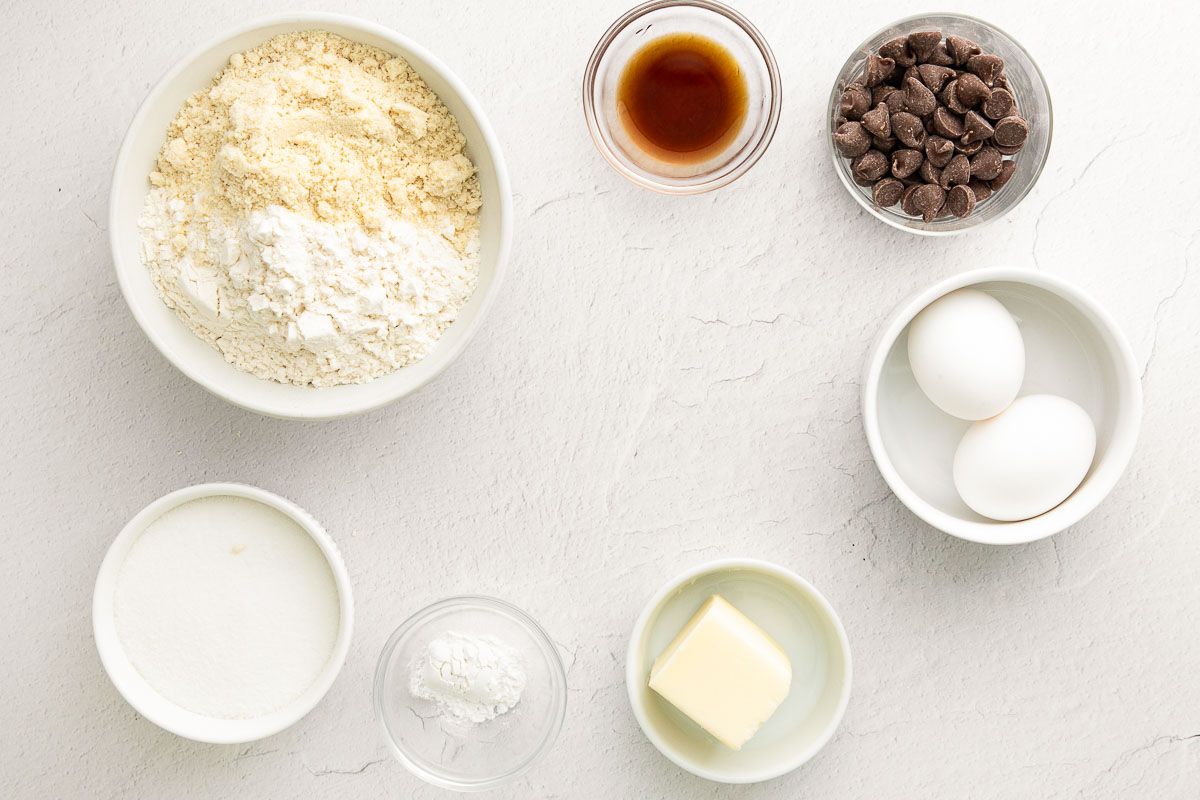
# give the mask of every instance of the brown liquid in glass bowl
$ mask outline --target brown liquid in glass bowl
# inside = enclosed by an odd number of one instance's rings
[[[677,163],[701,162],[719,153],[735,139],[745,120],[748,102],[747,84],[739,64],[725,48],[709,38],[694,34],[678,33],[667,35],[648,43],[632,57],[622,72],[617,93],[618,113],[628,134],[639,148],[661,160]]]

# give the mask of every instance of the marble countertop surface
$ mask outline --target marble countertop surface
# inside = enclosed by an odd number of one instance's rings
[[[626,3],[591,0],[582,3],[214,0],[204,3],[16,1],[5,5],[3,151],[0,316],[0,502],[5,560],[0,621],[0,796],[12,798],[448,797],[411,776],[389,756],[373,722],[370,685],[377,656],[390,631],[410,613],[440,597],[472,591],[503,597],[526,609],[553,634],[569,670],[569,712],[559,742],[545,760],[494,798],[1194,798],[1200,795],[1200,493],[1200,191],[1200,121],[1195,110],[1199,7],[1191,2],[957,4],[1009,31],[1035,55],[1051,86],[1056,118],[1050,163],[1034,191],[1005,220],[958,238],[927,240],[889,229],[852,203],[829,166],[822,124],[830,83],[849,51],[878,26],[926,8],[907,0],[830,3],[740,0],[775,48],[784,79],[784,115],[770,151],[747,176],[720,192],[686,199],[660,196],[625,183],[596,153],[583,124],[579,86],[589,50]],[[163,360],[133,321],[115,284],[106,229],[109,176],[124,129],[151,86],[185,51],[254,16],[294,8],[340,10],[401,30],[439,55],[477,92],[505,147],[515,194],[516,235],[509,276],[478,337],[439,381],[415,396],[369,416],[312,425],[262,418],[212,397]],[[1058,537],[1028,545],[996,549],[955,540],[918,521],[888,490],[870,458],[859,413],[859,372],[880,322],[913,290],[979,265],[1040,268],[1082,285],[1114,313],[1141,363],[1146,412],[1139,446],[1124,477],[1100,509]],[[346,668],[321,706],[290,730],[249,746],[209,746],[178,739],[138,717],[105,678],[91,637],[90,602],[96,572],[107,545],[133,513],[170,489],[216,479],[247,482],[282,494],[314,513],[341,546],[354,582],[358,620]],[[767,784],[724,788],[677,770],[644,739],[626,700],[622,666],[628,634],[640,607],[663,582],[689,566],[721,556],[755,556],[787,565],[819,586],[843,617],[855,656],[854,689],[843,725],[824,751],[800,770]]]

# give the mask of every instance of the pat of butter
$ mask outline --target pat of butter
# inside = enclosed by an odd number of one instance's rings
[[[790,691],[792,672],[788,657],[774,640],[721,596],[713,594],[701,607],[666,649],[658,656],[651,669],[649,686],[726,746],[738,751],[777,709]]]

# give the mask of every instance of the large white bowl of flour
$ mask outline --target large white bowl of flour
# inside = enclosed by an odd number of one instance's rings
[[[269,736],[297,722],[317,705],[331,687],[347,656],[353,628],[353,602],[349,576],[335,545],[315,519],[289,501],[255,487],[221,483],[188,487],[163,496],[135,516],[116,537],[100,566],[93,598],[93,630],[101,662],[117,690],[145,718],[166,730],[190,739],[213,743],[243,743]]]
[[[302,419],[334,418],[370,411],[409,394],[437,377],[462,351],[479,326],[498,289],[505,266],[511,235],[511,196],[507,172],[496,137],[475,98],[446,66],[417,44],[388,29],[366,21],[340,15],[305,13],[271,17],[255,21],[196,49],[168,72],[149,94],[131,124],[116,162],[110,198],[110,241],[119,284],[134,317],[155,346],[181,371],[216,395],[245,408],[272,416]],[[138,223],[150,186],[148,182],[171,122],[189,96],[206,87],[234,54],[250,50],[277,35],[316,29],[379,48],[406,60],[454,115],[467,142],[467,153],[477,168],[482,200],[479,221],[479,276],[474,293],[426,356],[420,361],[364,383],[316,388],[264,380],[235,367],[207,342],[196,336],[162,299],[141,256]]]

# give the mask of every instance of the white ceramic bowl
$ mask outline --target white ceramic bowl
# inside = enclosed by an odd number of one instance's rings
[[[1110,492],[1132,456],[1141,421],[1142,397],[1139,373],[1130,345],[1110,315],[1089,296],[1068,282],[1040,271],[1002,268],[977,270],[956,275],[922,291],[900,305],[883,328],[871,350],[863,383],[863,419],[871,452],[882,475],[899,499],[925,522],[955,537],[986,544],[1015,544],[1038,540],[1068,528],[1094,509]],[[950,417],[935,407],[915,383],[907,359],[907,328],[912,319],[931,302],[952,291],[969,286],[989,293],[1001,301],[1018,322],[1026,348],[1026,373],[1019,396],[1042,393],[1060,395],[1082,406],[1091,416],[1097,432],[1096,455],[1082,484],[1061,504],[1040,516],[1017,522],[997,522],[978,515],[964,504],[953,485],[952,466],[955,449],[970,423]]]
[[[669,581],[648,603],[634,626],[627,653],[626,678],[628,695],[638,724],[655,747],[676,765],[702,778],[723,783],[750,783],[769,780],[796,769],[815,755],[831,738],[846,711],[851,685],[851,656],[844,628],[830,604],[811,584],[790,571],[767,562],[750,559],[724,559],[700,565]],[[776,712],[739,752],[725,747],[647,686],[652,663],[711,594],[720,594],[762,628],[785,650],[792,664],[793,680],[789,695]]]
[[[109,222],[111,248],[119,283],[133,315],[152,342],[176,367],[209,391],[239,406],[271,416],[304,419],[336,418],[375,409],[413,392],[436,377],[459,355],[479,326],[495,296],[504,271],[511,237],[511,197],[508,176],[499,144],[479,104],[453,72],[419,45],[380,25],[346,16],[315,13],[293,13],[254,21],[199,47],[180,61],[156,85],[135,115],[118,155],[111,188]],[[260,379],[233,367],[211,346],[194,335],[162,300],[141,260],[137,222],[148,188],[148,179],[170,123],[188,96],[208,85],[232,55],[257,46],[275,35],[317,28],[403,56],[454,114],[468,142],[468,153],[477,166],[482,191],[480,268],[479,283],[472,297],[429,354],[418,363],[364,384],[319,388],[293,386]]]
[[[331,687],[345,660],[352,636],[354,612],[350,579],[343,561],[333,541],[312,516],[291,502],[261,489],[236,483],[211,483],[184,488],[170,493],[147,506],[124,527],[110,546],[100,567],[93,596],[93,625],[95,641],[103,666],[118,691],[137,712],[163,729],[192,740],[221,744],[250,742],[272,735],[292,725],[314,708]],[[250,719],[222,719],[205,716],[181,707],[164,697],[148,684],[130,661],[118,637],[114,617],[114,596],[118,574],[131,548],[147,526],[167,511],[192,500],[213,496],[235,496],[257,501],[280,511],[296,522],[309,534],[325,556],[336,584],[340,605],[339,630],[330,656],[323,670],[306,692],[290,704],[268,715]]]

